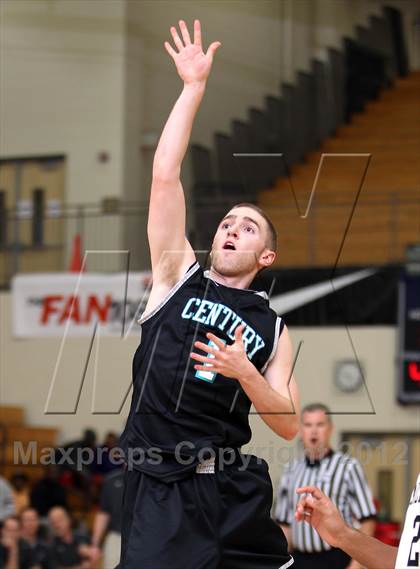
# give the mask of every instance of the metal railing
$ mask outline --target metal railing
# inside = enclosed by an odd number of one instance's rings
[[[402,198],[395,194],[383,199],[362,199],[355,208],[353,203],[343,201],[335,203],[313,203],[307,218],[302,218],[294,203],[282,204],[273,203],[265,207],[278,228],[279,238],[278,263],[282,266],[316,266],[334,264],[336,255],[342,247],[342,264],[383,264],[403,261],[406,244],[420,241],[419,221],[420,217],[420,203],[414,191],[413,198]],[[9,287],[12,276],[21,272],[54,272],[68,269],[75,235],[80,235],[83,250],[106,251],[121,251],[142,249],[143,259],[147,259],[146,229],[148,204],[137,202],[121,202],[113,204],[96,204],[68,205],[60,211],[35,217],[31,216],[24,217],[21,212],[10,210],[3,211],[0,221],[0,287]],[[190,238],[196,248],[209,247],[218,222],[235,200],[228,199],[208,200],[203,196],[193,210],[193,223]],[[126,256],[97,255],[89,259],[87,269],[93,271],[117,271],[126,269]],[[147,261],[142,265],[132,263],[131,268],[135,270],[147,268]]]
[[[87,204],[69,205],[54,214],[45,213],[41,216],[23,216],[18,210],[6,210],[0,220],[0,287],[8,288],[11,279],[15,274],[23,272],[54,272],[68,270],[73,250],[74,238],[79,235],[81,239],[82,251],[123,251],[130,247],[130,243],[134,243],[136,231],[141,235],[141,228],[146,226],[147,214],[147,205],[136,202],[126,202],[110,209],[100,204]],[[113,255],[90,255],[87,269],[94,271],[110,271],[125,270],[126,259],[122,253],[120,257]]]

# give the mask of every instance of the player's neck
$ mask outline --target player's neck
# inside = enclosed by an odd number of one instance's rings
[[[240,289],[248,289],[255,276],[249,274],[245,275],[227,276],[220,273],[212,267],[210,267],[208,276],[213,280],[218,283],[230,287]]]

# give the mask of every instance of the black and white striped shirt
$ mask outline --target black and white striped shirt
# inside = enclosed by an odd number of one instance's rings
[[[317,532],[307,523],[297,522],[294,517],[297,503],[301,497],[296,494],[296,488],[309,485],[317,486],[336,504],[346,522],[352,526],[355,518],[360,521],[376,516],[376,511],[371,492],[360,464],[356,459],[340,452],[329,451],[321,460],[310,463],[307,458],[298,459],[286,465],[284,473],[279,486],[275,514],[276,521],[281,524],[291,526],[292,539],[294,548],[299,551],[309,553],[325,551],[332,549],[330,545],[321,539]]]

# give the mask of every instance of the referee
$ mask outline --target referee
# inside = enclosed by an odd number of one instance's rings
[[[355,519],[360,525],[360,531],[370,535],[374,533],[376,511],[368,484],[361,466],[357,460],[347,455],[331,449],[330,441],[333,427],[328,407],[318,402],[305,407],[302,411],[301,429],[300,434],[304,449],[304,457],[287,464],[279,486],[275,517],[285,533],[297,567],[304,569],[360,569],[360,565],[341,550],[333,548],[326,542],[322,540],[316,531],[308,524],[299,524],[295,519],[294,514],[300,497],[296,493],[296,488],[304,486],[317,486],[336,504],[346,522],[350,525],[354,525]]]

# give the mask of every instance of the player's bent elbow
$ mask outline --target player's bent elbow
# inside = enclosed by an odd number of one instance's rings
[[[284,429],[282,434],[283,438],[289,441],[291,441],[295,438],[299,431],[299,426],[298,422],[294,419],[288,424],[286,429]]]
[[[282,433],[283,438],[288,441],[292,441],[296,436],[298,432],[298,430],[289,430],[287,431]]]
[[[287,441],[291,441],[294,439],[294,435],[292,435],[289,431],[285,431],[284,429],[282,430],[276,431],[276,434],[280,436],[283,439]]]

